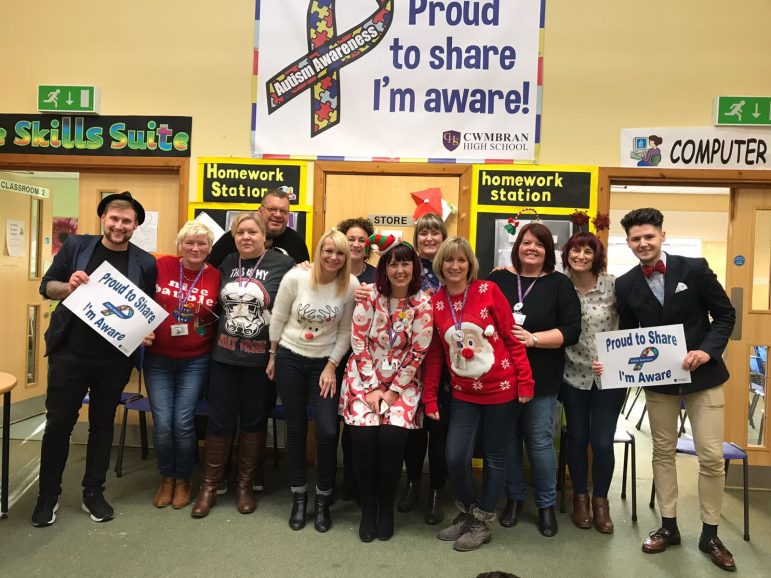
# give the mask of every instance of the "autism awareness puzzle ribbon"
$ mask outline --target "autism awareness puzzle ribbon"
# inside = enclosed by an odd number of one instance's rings
[[[339,69],[359,59],[376,46],[383,39],[391,24],[393,16],[393,0],[377,0],[378,9],[361,23],[338,35],[336,33],[334,0],[311,0],[308,7],[307,26],[309,52],[288,65],[266,82],[268,114],[271,114],[305,91],[311,88],[311,138],[338,124],[340,120],[340,88]]]
[[[658,357],[659,353],[657,348],[653,347],[646,347],[641,353],[639,357],[633,357],[629,359],[628,364],[634,364],[633,370],[640,370],[643,366],[644,363],[652,362]]]
[[[117,307],[109,302],[104,302],[103,305],[107,308],[100,313],[106,317],[107,317],[113,314],[122,319],[128,319],[132,317],[135,311],[128,305],[122,305]]]

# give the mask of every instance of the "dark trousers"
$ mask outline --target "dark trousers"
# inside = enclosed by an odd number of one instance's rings
[[[70,438],[86,393],[89,393],[89,429],[85,472],[82,483],[85,492],[103,490],[110,459],[116,408],[120,401],[122,391],[131,376],[133,360],[122,355],[93,358],[73,353],[65,344],[49,356],[48,385],[46,400],[46,424],[42,443],[39,480],[39,491],[41,495],[60,495],[62,476],[68,456]]]
[[[438,397],[440,420],[433,420],[425,415],[422,429],[409,430],[405,452],[405,463],[408,480],[418,480],[422,473],[426,453],[428,450],[430,480],[430,489],[435,490],[440,490],[444,488],[448,475],[446,460],[446,453],[447,433],[450,416],[451,394],[441,386]]]
[[[308,358],[297,354],[283,347],[279,347],[276,356],[276,380],[280,396],[285,409],[287,430],[287,445],[291,487],[299,491],[306,487],[306,439],[308,422],[306,404],[310,403],[314,411],[316,424],[317,460],[317,471],[316,488],[324,493],[330,492],[333,487],[337,465],[338,419],[339,386],[334,396],[321,398],[319,383],[320,376],[327,363],[327,358]]]
[[[232,436],[237,421],[242,432],[253,432],[266,431],[268,416],[275,403],[275,385],[268,379],[264,368],[234,365],[211,360],[208,393],[209,413],[207,434],[215,436]]]
[[[353,463],[359,496],[362,509],[373,508],[378,505],[382,508],[393,508],[394,501],[403,461],[405,444],[410,430],[389,425],[379,426],[346,426],[350,431],[352,445]]]
[[[447,441],[447,465],[460,502],[467,508],[476,503],[484,511],[493,513],[506,482],[506,456],[513,429],[516,425],[521,407],[519,403],[513,401],[501,404],[475,404],[452,398],[452,419],[449,425]],[[472,477],[472,461],[477,431],[481,431],[484,457],[483,484],[482,497],[477,500]]]
[[[626,389],[617,389],[599,390],[594,384],[591,390],[581,390],[563,382],[561,396],[566,415],[567,425],[567,462],[575,494],[587,494],[588,462],[587,448],[591,443],[592,451],[593,496],[606,499],[611,482],[615,463],[614,446],[614,436],[619,415],[624,399]]]

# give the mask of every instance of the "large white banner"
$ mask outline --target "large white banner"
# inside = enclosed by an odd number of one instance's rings
[[[536,161],[540,122],[540,68],[539,43],[545,0],[257,0],[254,64],[252,142],[253,156],[329,157],[364,160],[436,159],[469,162],[486,160]]]
[[[128,357],[141,345],[145,336],[151,333],[168,315],[166,311],[109,263],[105,261],[90,274],[88,283],[78,286],[61,304],[69,309],[95,331]]]
[[[753,128],[748,129],[712,127],[695,127],[675,128],[650,127],[622,129],[620,147],[620,166],[627,167],[693,168],[738,169],[771,169],[771,129]]]
[[[687,352],[683,326],[679,324],[599,333],[595,335],[598,358],[604,365],[601,380],[602,389],[654,386],[672,384],[691,383],[690,371],[683,369],[682,364]]]

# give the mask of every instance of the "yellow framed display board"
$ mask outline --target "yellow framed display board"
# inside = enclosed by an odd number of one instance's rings
[[[308,246],[312,246],[313,214],[313,207],[308,198],[308,174],[310,161],[218,157],[198,157],[197,201],[188,205],[188,218],[193,219],[204,211],[226,230],[229,223],[229,213],[259,209],[264,195],[270,190],[279,187],[289,187],[290,207],[291,214],[289,225],[304,237]]]
[[[535,213],[524,209],[533,209],[541,221],[550,228],[555,237],[557,249],[577,230],[570,217],[575,211],[582,211],[591,218],[597,214],[598,200],[598,167],[578,165],[506,165],[487,164],[473,166],[469,238],[480,262],[480,272],[483,277],[496,265],[510,265],[510,253],[515,237],[508,234],[504,228],[508,218],[519,214],[520,227],[536,217]],[[583,230],[594,230],[590,221]]]

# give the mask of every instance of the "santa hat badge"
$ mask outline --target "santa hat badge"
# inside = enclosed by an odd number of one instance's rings
[[[378,254],[382,256],[402,242],[401,238],[392,234],[386,235],[375,233],[369,237],[370,246],[376,250]]]

